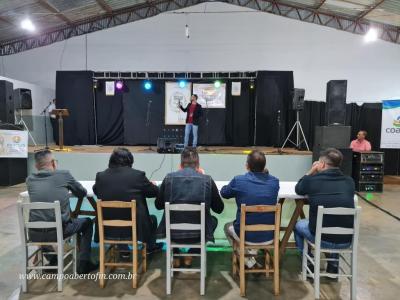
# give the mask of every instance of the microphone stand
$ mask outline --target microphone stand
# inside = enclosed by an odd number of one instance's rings
[[[45,135],[45,149],[47,150],[49,149],[48,144],[47,127],[47,111],[50,106],[52,103],[51,101],[43,110],[41,113],[41,115],[44,115],[45,120],[44,118]]]
[[[278,126],[277,139],[277,153],[279,154],[283,154],[282,148],[280,147],[281,137],[281,112],[279,109],[277,112],[277,122]]]
[[[207,97],[205,97],[206,105],[206,114],[205,112],[206,121],[205,126],[206,124],[206,144],[204,150],[205,151],[210,151],[209,147],[208,149],[209,137],[209,126],[208,111],[209,113],[208,101]]]
[[[146,122],[146,126],[148,130],[148,144],[149,146],[147,150],[153,151],[151,144],[151,108],[152,100],[149,100],[148,103],[147,107]]]

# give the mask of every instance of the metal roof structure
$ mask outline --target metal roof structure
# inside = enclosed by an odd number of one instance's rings
[[[47,45],[73,37],[143,19],[157,15],[164,12],[181,9],[209,1],[201,0],[2,0],[0,4],[0,55],[8,55]],[[260,11],[349,32],[356,34],[365,34],[371,26],[378,29],[380,39],[400,45],[400,0],[221,0],[221,2],[254,9]],[[28,16],[39,30],[28,35],[20,26],[20,21]]]

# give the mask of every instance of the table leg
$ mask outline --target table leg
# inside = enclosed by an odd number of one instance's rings
[[[290,237],[292,233],[296,223],[300,215],[303,214],[304,217],[304,213],[303,210],[304,200],[302,199],[295,199],[296,204],[296,208],[295,209],[282,239],[280,247],[280,253],[282,257],[285,252],[286,248]]]
[[[75,208],[71,214],[71,217],[76,218],[77,218],[79,214],[80,215],[82,203],[83,203],[83,197],[79,197],[81,198],[78,198],[78,201]]]

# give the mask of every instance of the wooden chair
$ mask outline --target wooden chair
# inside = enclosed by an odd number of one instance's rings
[[[240,242],[234,239],[233,240],[232,265],[232,272],[234,277],[238,272],[240,283],[240,295],[245,297],[245,273],[265,273],[268,278],[270,273],[274,273],[273,282],[274,280],[274,294],[279,295],[280,288],[279,285],[279,247],[281,207],[279,203],[275,206],[262,205],[252,206],[247,206],[244,204],[241,205],[240,230]],[[264,269],[253,269],[245,270],[245,256],[255,256],[253,255],[249,255],[245,253],[247,249],[265,250],[265,264]],[[275,224],[271,225],[262,224],[250,225],[246,225],[246,213],[266,213],[269,212],[275,212]],[[274,231],[274,238],[273,243],[245,243],[245,232],[256,232],[258,231]],[[273,261],[271,261],[271,255],[270,250],[273,249]]]
[[[344,277],[348,278],[351,282],[351,294],[350,298],[354,300],[357,299],[356,293],[357,289],[357,265],[358,257],[357,253],[358,249],[359,230],[361,207],[351,208],[344,208],[340,207],[334,208],[325,208],[322,206],[318,206],[318,211],[316,225],[315,244],[304,238],[304,243],[302,265],[302,278],[305,282],[308,274],[310,276],[314,279],[314,293],[315,299],[319,299],[320,295],[320,277],[331,277],[335,278]],[[339,235],[352,235],[352,241],[350,247],[343,249],[335,249],[323,248],[321,245],[322,234]],[[323,219],[325,215],[348,216],[354,216],[353,228],[333,227],[323,227]],[[340,273],[336,274],[325,272],[321,274],[320,269],[321,261],[325,261],[337,261],[339,264],[340,260],[350,269],[348,273],[347,271],[339,265],[338,265]],[[340,255],[338,259],[332,258],[321,258],[321,253],[336,254]],[[314,267],[314,271],[310,270],[306,263],[310,262]],[[309,249],[314,250],[314,258],[308,254]],[[350,260],[345,257],[350,255]]]
[[[61,211],[60,206],[60,202],[56,201],[52,203],[44,202],[23,203],[22,201],[17,201],[17,207],[20,233],[23,250],[22,273],[22,288],[23,292],[27,292],[28,288],[28,275],[33,271],[37,271],[40,275],[43,270],[57,270],[58,291],[61,292],[63,288],[63,274],[71,265],[73,268],[73,273],[76,273],[77,267],[76,261],[77,259],[76,234],[73,235],[64,239],[63,235]],[[29,236],[29,229],[37,229],[44,230],[45,235],[47,230],[55,231],[56,239],[54,242],[32,242]],[[45,221],[40,221],[30,222],[28,217],[31,210],[54,210],[55,221],[51,222]],[[45,246],[56,248],[57,250],[44,253],[47,255],[57,255],[57,265],[53,266],[44,266],[43,254],[42,247]],[[72,246],[68,251],[64,252],[64,246],[67,242]],[[64,260],[69,257],[70,255],[72,258],[68,264],[64,267]],[[36,247],[36,249],[29,255],[29,247]],[[30,265],[29,261],[32,259],[34,260]]]
[[[147,254],[145,242],[138,245],[137,236],[136,211],[136,201],[132,200],[131,202],[115,201],[103,201],[99,200],[97,203],[97,208],[100,244],[99,246],[100,272],[100,287],[103,288],[105,284],[105,271],[106,267],[111,267],[111,269],[118,268],[128,268],[132,267],[133,278],[132,279],[132,287],[137,289],[138,263],[138,246],[141,246],[142,272],[146,272],[147,266],[146,254]],[[132,240],[113,240],[105,239],[104,232],[104,226],[111,227],[132,227]],[[121,208],[131,209],[131,220],[103,220],[103,208],[114,209]],[[120,251],[115,251],[115,245],[122,244],[132,245],[132,262],[122,263],[124,262],[116,262],[116,258],[115,256]],[[111,261],[106,261],[106,255],[110,253]],[[111,245],[107,252],[105,250],[105,244]]]

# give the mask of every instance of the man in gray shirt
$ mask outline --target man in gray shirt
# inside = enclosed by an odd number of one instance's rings
[[[80,257],[78,273],[88,273],[98,267],[90,261],[91,247],[91,243],[93,231],[93,224],[91,218],[82,218],[72,219],[70,216],[70,191],[77,197],[82,197],[86,196],[87,191],[82,185],[73,178],[69,171],[63,170],[57,170],[57,162],[49,150],[43,150],[35,153],[35,161],[38,172],[32,174],[27,178],[26,182],[31,203],[32,202],[53,202],[58,200],[60,202],[63,228],[63,234],[65,238],[76,233],[80,236]],[[29,229],[29,235],[30,239],[35,242],[47,242],[56,240],[56,231],[53,229]],[[49,210],[32,210],[30,213],[30,222],[41,221],[55,221],[54,212]]]

